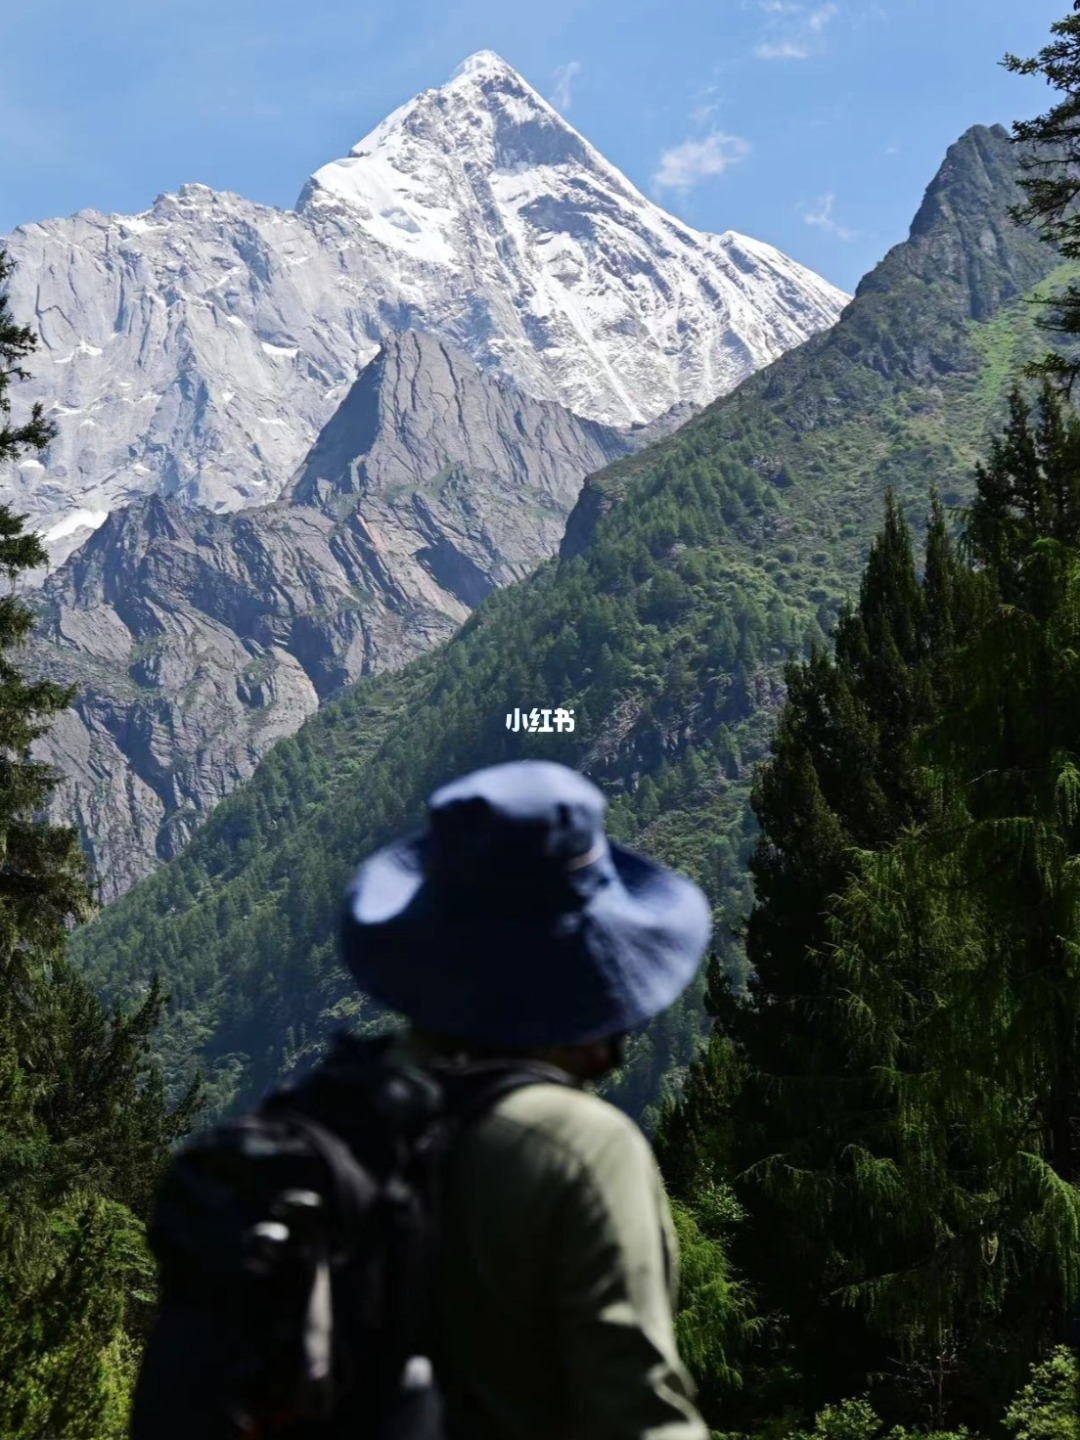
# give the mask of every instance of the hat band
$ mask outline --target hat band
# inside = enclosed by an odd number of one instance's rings
[[[600,840],[584,853],[567,861],[565,865],[565,870],[574,871],[593,863],[604,855],[605,845],[604,841]]]

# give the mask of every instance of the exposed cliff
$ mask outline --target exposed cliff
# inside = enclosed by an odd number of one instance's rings
[[[535,401],[484,375],[466,353],[424,334],[395,336],[356,381],[281,499],[267,506],[219,515],[156,495],[116,512],[49,578],[42,590],[33,664],[53,678],[77,682],[79,694],[38,751],[70,778],[56,800],[57,814],[76,818],[109,898],[179,850],[218,801],[249,775],[273,741],[296,730],[325,698],[362,674],[398,666],[450,634],[490,590],[523,576],[554,551],[585,475],[664,429],[662,423],[630,435],[576,417],[553,402]]]

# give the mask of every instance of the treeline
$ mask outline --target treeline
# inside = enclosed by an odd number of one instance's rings
[[[940,505],[932,506],[921,568],[900,509],[890,500],[854,606],[840,621],[833,646],[788,669],[789,698],[753,796],[760,835],[751,862],[756,899],[747,928],[750,991],[735,995],[720,962],[708,974],[709,1045],[692,1065],[682,1104],[668,1106],[657,1140],[684,1249],[680,1337],[712,1426],[723,1434],[865,1440],[966,1426],[974,1435],[1073,1438],[1077,1421],[1076,1319],[1080,1308],[1080,913],[1080,746],[1080,425],[1047,390],[1033,417],[1016,394],[1010,424],[977,477],[977,495],[955,544]],[[25,758],[26,737],[67,697],[49,688],[28,692],[9,664],[5,682],[13,748],[10,789],[29,810],[6,813],[5,911],[0,1220],[0,1432],[16,1438],[119,1436],[153,1286],[140,1224],[168,1145],[188,1124],[199,1097],[170,1113],[145,1046],[163,1005],[156,988],[132,1017],[109,1016],[64,961],[64,922],[88,903],[72,832],[27,823],[50,781]],[[14,524],[0,563],[37,555]],[[16,602],[6,608],[12,644],[26,620]],[[15,877],[34,902],[14,910]]]

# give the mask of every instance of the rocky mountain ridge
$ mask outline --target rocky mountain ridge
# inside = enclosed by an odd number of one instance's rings
[[[393,337],[353,385],[283,497],[267,506],[217,515],[156,494],[117,511],[44,583],[32,661],[39,673],[77,686],[77,697],[36,752],[68,777],[55,802],[57,817],[77,822],[108,899],[181,849],[215,804],[246,778],[274,741],[295,731],[320,703],[363,674],[397,667],[451,634],[490,590],[524,576],[555,551],[584,476],[678,424],[680,414],[631,434],[577,418],[555,403],[529,399],[481,372],[467,354],[431,336],[410,332]]]

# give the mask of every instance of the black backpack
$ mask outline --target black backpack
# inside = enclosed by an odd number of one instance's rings
[[[148,1231],[159,1264],[162,1304],[145,1352],[133,1407],[131,1440],[435,1440],[445,1440],[443,1413],[430,1358],[441,1171],[454,1135],[508,1092],[536,1082],[573,1084],[565,1072],[539,1063],[498,1061],[414,1068],[393,1057],[390,1040],[339,1038],[327,1059],[299,1084],[272,1093],[254,1113],[208,1130],[178,1154],[163,1181]]]

